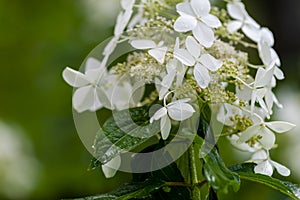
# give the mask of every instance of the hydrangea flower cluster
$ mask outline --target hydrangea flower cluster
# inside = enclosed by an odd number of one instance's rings
[[[269,29],[258,24],[247,12],[243,3],[237,0],[228,0],[224,9],[211,5],[210,0],[121,0],[122,10],[118,16],[114,32],[114,36],[103,51],[103,57],[101,61],[91,57],[87,59],[84,73],[76,71],[70,68],[66,68],[63,73],[64,80],[76,89],[73,96],[73,107],[77,112],[96,111],[104,107],[113,110],[119,110],[159,102],[163,105],[151,116],[150,123],[160,120],[161,136],[163,140],[168,140],[172,123],[183,121],[191,117],[202,104],[210,104],[212,112],[217,112],[217,120],[224,124],[224,129],[222,135],[228,137],[233,146],[252,153],[251,161],[256,163],[255,172],[272,176],[274,167],[282,176],[289,176],[289,169],[278,163],[271,160],[269,151],[276,147],[276,135],[290,131],[295,125],[281,121],[270,121],[274,105],[282,107],[278,100],[273,92],[277,81],[284,79],[279,57],[274,49],[274,36]],[[132,53],[128,54],[125,62],[109,66],[108,61],[118,44],[126,41],[136,50]],[[248,48],[255,48],[262,63],[250,63]],[[141,82],[147,85],[153,85],[153,91],[146,93],[142,89],[136,95],[136,85]],[[110,161],[120,164],[120,159]],[[104,164],[103,169],[107,169]]]

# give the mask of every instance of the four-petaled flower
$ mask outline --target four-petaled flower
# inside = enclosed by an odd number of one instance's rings
[[[134,86],[130,82],[125,79],[121,81],[122,77],[107,72],[106,68],[101,62],[91,57],[87,59],[85,72],[84,74],[67,67],[63,72],[63,77],[65,81],[76,89],[73,95],[72,103],[75,110],[80,113],[86,111],[95,111],[100,109],[103,107],[113,110],[120,110],[135,106],[137,102],[139,102],[143,95],[143,90],[138,90],[139,92],[134,91]]]
[[[101,81],[107,74],[106,68],[97,60],[93,58],[89,58],[86,63],[86,68],[84,74],[67,67],[63,72],[63,77],[66,82],[70,85],[78,89],[74,92],[72,102],[73,102],[73,106],[76,111],[81,112],[88,110],[95,111],[101,108],[109,102],[107,97],[103,89],[99,87]]]
[[[258,151],[252,155],[251,161],[257,164],[254,169],[255,173],[258,173],[270,176],[272,176],[274,168],[276,169],[278,173],[284,176],[289,176],[290,174],[290,170],[286,167],[270,159],[269,154],[269,152],[265,150],[262,150]]]
[[[245,5],[241,2],[235,2],[231,3],[228,3],[227,5],[227,9],[229,14],[234,20],[230,22],[227,24],[227,28],[230,33],[234,33],[236,31],[240,29],[242,29],[242,30],[246,36],[252,39],[257,37],[257,30],[259,30],[260,26],[257,22],[250,17],[245,8]]]
[[[160,118],[160,124],[162,139],[165,140],[168,138],[171,128],[171,119],[172,119],[176,121],[183,121],[191,117],[195,111],[193,107],[190,104],[186,103],[190,101],[189,97],[185,99],[182,99],[166,104],[166,99],[164,99],[164,107],[160,108],[150,119],[150,123],[153,123],[154,120],[159,120]],[[165,98],[169,95],[167,94]]]
[[[186,32],[191,31],[196,39],[205,47],[211,47],[214,41],[214,33],[212,28],[217,28],[221,26],[221,22],[215,15],[209,14],[211,7],[209,0],[191,0],[191,2],[187,2],[181,3],[176,5],[177,11],[181,16],[175,21],[174,27],[175,31],[180,32]]]
[[[143,50],[147,49],[151,49],[148,52],[149,54],[161,64],[163,64],[165,59],[165,56],[167,52],[168,49],[165,45],[164,47],[164,42],[162,41],[157,44],[154,41],[150,40],[135,40],[131,41],[131,44],[134,48]]]
[[[209,73],[209,71],[215,72],[216,71],[222,66],[222,62],[218,60],[209,54],[207,53],[202,54],[201,52],[203,49],[199,43],[192,36],[188,36],[185,42],[185,43],[187,50],[185,49],[175,48],[174,53],[174,57],[178,59],[180,61],[185,65],[190,66],[194,66],[194,76],[198,84],[201,88],[206,88],[209,84],[211,81],[211,77]],[[177,39],[177,45],[175,46],[179,46],[178,41]]]
[[[238,141],[238,143],[242,143],[246,142],[252,138],[253,136],[257,136],[259,141],[263,148],[269,150],[274,146],[275,142],[275,136],[274,132],[278,133],[282,133],[290,131],[291,129],[295,127],[296,126],[287,122],[279,121],[274,121],[272,122],[263,122],[255,124],[247,129],[241,133],[241,135]]]

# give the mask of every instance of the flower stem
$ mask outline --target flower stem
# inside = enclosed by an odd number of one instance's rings
[[[198,177],[197,173],[197,169],[195,157],[195,149],[194,144],[192,144],[189,149],[189,163],[191,175],[192,191],[192,200],[201,200],[201,194],[200,190]]]

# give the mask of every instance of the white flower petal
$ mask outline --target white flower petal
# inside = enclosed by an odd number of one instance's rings
[[[218,121],[224,124],[226,119],[225,108],[225,106],[223,105],[221,106],[220,106],[218,111],[217,118]]]
[[[169,74],[175,74],[176,73],[176,69],[179,63],[178,62],[176,59],[173,59],[169,61],[166,66],[167,72]]]
[[[181,16],[175,21],[174,26],[174,30],[178,32],[187,32],[192,30],[196,27],[197,23],[197,21],[195,17],[192,17],[187,15],[185,16]]]
[[[180,41],[178,37],[176,37],[174,48],[174,51],[178,50],[179,48],[180,50]]]
[[[273,98],[274,102],[278,108],[282,109],[283,107],[283,106],[279,101],[276,96],[277,95],[273,95]]]
[[[194,66],[195,64],[195,59],[187,50],[183,49],[175,49],[174,53],[174,57],[178,59],[182,64],[189,66]]]
[[[175,75],[175,71],[174,73],[167,74],[163,79],[161,83],[161,90],[159,92],[159,99],[163,99],[165,94],[167,93],[173,82],[176,74]]]
[[[99,68],[103,68],[103,66],[102,66],[100,61],[92,57],[89,57],[86,62],[85,65],[85,72],[89,71],[90,70],[94,70]]]
[[[262,42],[258,43],[258,48],[260,57],[266,67],[268,67],[273,61],[271,51],[271,49],[266,42]]]
[[[114,176],[121,165],[121,158],[119,155],[117,156],[107,163],[103,165],[102,166],[102,170],[106,178],[112,178]]]
[[[177,62],[178,63],[177,66],[177,70],[176,68],[177,73],[176,80],[176,87],[180,87],[182,85],[185,75],[186,69],[188,69],[184,66],[183,65],[181,62],[180,64],[178,60]]]
[[[256,152],[251,156],[251,160],[254,162],[258,162],[262,160],[266,160],[268,159],[268,155],[266,151],[264,150],[260,150]]]
[[[249,87],[242,85],[239,87],[240,86],[236,86],[236,94],[239,99],[243,101],[248,102],[250,99],[251,101],[251,95],[252,91]]]
[[[209,84],[211,80],[211,78],[209,74],[209,72],[207,68],[198,63],[194,68],[194,76],[197,83],[201,88],[206,88]]]
[[[194,17],[195,15],[195,14],[190,4],[191,3],[185,2],[184,3],[180,3],[176,5],[177,12],[181,15],[189,15]]]
[[[266,93],[267,93],[267,89],[265,88],[260,88],[262,89],[258,89],[254,91],[253,90],[253,94],[255,94],[255,98],[254,99],[259,103],[260,107],[264,110],[267,115],[268,119],[269,118],[268,111],[267,107],[263,99]]]
[[[274,133],[267,128],[266,127],[262,127],[260,130],[259,134],[257,134],[263,137],[259,140],[261,144],[265,149],[269,150],[274,146],[276,138]]]
[[[275,69],[274,71],[274,76],[272,77],[271,84],[269,86],[272,88],[276,87],[277,82],[275,74]],[[275,68],[276,70],[276,67]],[[270,90],[271,90],[271,89],[270,88]]]
[[[279,80],[283,80],[285,77],[283,72],[279,67],[275,67],[275,69],[274,73],[275,77]]]
[[[129,43],[133,46],[131,47],[133,47],[137,49],[147,49],[154,48],[156,47],[156,43],[154,41],[150,40],[134,40]]]
[[[251,101],[250,108],[251,106],[251,111],[253,114],[254,109],[257,96],[257,92],[255,89],[254,91],[252,91],[251,97]]]
[[[209,0],[191,0],[191,6],[194,11],[194,12],[196,15],[197,16],[202,16],[200,17],[207,15],[209,12],[211,8],[211,6]]]
[[[90,82],[85,75],[80,72],[79,72],[68,67],[63,71],[63,77],[66,82],[70,85],[74,87],[81,87],[89,84]]]
[[[161,131],[162,139],[165,140],[168,138],[171,128],[171,121],[168,116],[169,115],[164,115],[161,119],[160,124],[161,127]]]
[[[277,172],[283,176],[289,176],[291,172],[290,171],[288,168],[274,161],[270,161],[272,165],[276,168]]]
[[[104,107],[104,106],[100,100],[99,101],[97,90],[94,89],[93,92],[94,93],[93,96],[94,102],[90,108],[87,110],[94,112]]]
[[[255,82],[254,84],[255,88],[264,87],[268,85],[270,85],[272,78],[274,74],[274,67],[269,69],[270,70],[266,70],[260,67],[257,71],[255,78]]]
[[[264,161],[260,163],[256,166],[255,165],[254,172],[256,173],[263,174],[268,176],[272,176],[273,172],[273,168],[269,161],[267,160],[268,161]]]
[[[274,60],[276,65],[279,66],[281,66],[281,62],[279,57],[276,51],[272,48],[271,49],[271,54],[272,60]]]
[[[168,104],[168,106],[170,106],[174,104],[181,103],[186,103],[190,101],[192,99],[188,98],[184,98],[184,99],[177,100]]]
[[[250,127],[248,127],[245,131],[241,132],[241,135],[237,142],[239,143],[243,143],[247,141],[255,135],[258,134],[260,127],[260,126],[261,125],[258,124],[254,125]]]
[[[122,12],[118,15],[118,16],[114,31],[114,35],[118,37],[123,33],[132,15],[133,11],[129,9]]]
[[[132,86],[129,82],[126,81],[114,86],[112,90],[112,94],[109,100],[110,100],[114,107],[114,109],[120,110],[127,109],[129,108],[133,100],[132,97],[133,97],[133,93]]]
[[[90,82],[92,84],[98,84],[104,81],[104,80],[107,76],[107,72],[105,68],[104,67],[102,68],[95,69],[87,71],[86,72],[86,77]]]
[[[259,42],[258,41],[260,34],[260,30],[258,26],[258,28],[251,25],[245,24],[242,28],[243,33],[249,38],[253,41],[255,42]]]
[[[157,111],[155,113],[150,119],[150,123],[153,123],[154,120],[158,120],[164,116],[167,115],[167,109],[164,107],[161,108]]]
[[[187,119],[191,117],[195,111],[193,107],[190,104],[181,102],[182,101],[176,101],[178,102],[174,102],[174,104],[170,105],[168,105],[168,113],[170,117],[174,120],[178,121],[182,121]]]
[[[247,15],[247,12],[246,12],[244,4],[240,2],[237,2],[233,3],[228,3],[227,5],[227,9],[230,16],[235,19],[242,21],[244,20],[246,15]]]
[[[106,108],[112,110],[113,108],[112,103],[113,105],[112,99],[109,99],[107,95],[102,89],[97,87],[95,91],[98,98],[98,101]]]
[[[161,90],[161,80],[158,78],[156,76],[154,82],[156,90],[159,91]],[[159,99],[160,100],[163,98]]]
[[[117,42],[119,38],[115,36],[115,37],[112,38],[106,46],[103,52],[104,57],[105,56],[108,56],[112,54],[112,53],[115,49],[117,46]],[[88,70],[87,67],[86,70]]]
[[[72,100],[73,104],[73,108],[78,112],[80,113],[90,109],[91,108],[95,107],[96,97],[95,98],[94,88],[91,86],[87,86],[79,88],[74,92]]]
[[[201,51],[202,47],[201,46],[196,40],[194,37],[190,36],[188,36],[185,41],[186,47],[188,51],[191,55],[193,55],[194,58],[199,58]]]
[[[268,69],[265,71],[265,75],[264,77],[265,81],[264,82],[265,86],[271,85],[272,80],[274,75],[275,67],[272,66],[272,67]]]
[[[247,14],[247,16],[245,18],[245,24],[250,26],[256,29],[260,29],[260,25],[251,17]]]
[[[287,122],[281,121],[273,121],[275,122],[270,122],[264,123],[268,126],[267,127],[278,133],[282,133],[287,132],[291,130],[295,127],[295,125]]]
[[[125,10],[132,9],[135,2],[135,0],[122,0],[121,3],[122,8]]]
[[[263,27],[262,29],[261,27],[260,36],[260,40],[266,42],[271,48],[274,44],[274,36],[272,32],[267,28]]]
[[[168,91],[169,91],[169,87],[165,86],[161,86],[160,89],[159,91],[158,89],[159,93],[159,100],[162,100],[165,96]]]
[[[114,30],[114,35],[117,36],[118,36],[122,34],[126,26],[126,24],[124,22],[124,12],[120,12],[118,16],[117,17],[116,24]]]
[[[237,31],[242,27],[243,23],[241,21],[235,20],[234,21],[230,21],[227,25],[227,28],[228,32],[232,34],[233,33]]]
[[[163,64],[165,60],[165,58],[168,48],[166,47],[159,47],[161,48],[157,48],[149,50],[148,53],[154,58],[161,64]]]
[[[204,54],[200,57],[199,61],[200,63],[211,71],[217,71],[222,65],[222,61],[218,60],[209,54]]]
[[[196,27],[192,30],[194,36],[203,46],[208,48],[212,46],[214,41],[214,33],[212,29],[205,24],[201,22],[198,22]]]
[[[261,66],[259,69],[258,67],[257,73],[256,71],[254,86],[256,87],[260,87],[265,85],[265,84],[261,82],[264,82],[264,76],[266,72],[267,71],[263,68]]]
[[[222,25],[220,21],[216,16],[209,14],[201,17],[201,21],[205,23],[207,25],[212,28],[217,28],[221,26]]]
[[[267,107],[270,114],[274,113],[273,112],[272,110],[274,102],[273,97],[273,92],[270,90],[266,92],[265,98],[265,102]]]

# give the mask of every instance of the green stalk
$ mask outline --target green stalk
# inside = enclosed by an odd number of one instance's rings
[[[199,186],[199,182],[197,172],[197,167],[196,165],[194,144],[192,144],[189,149],[189,165],[191,174],[192,192],[192,199],[195,200],[201,200],[201,194]]]

